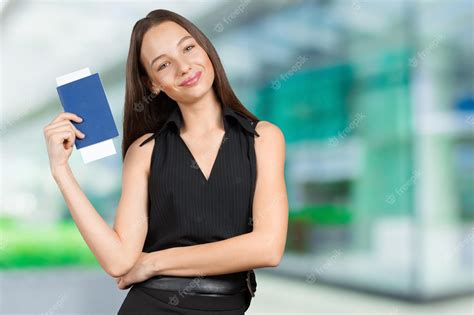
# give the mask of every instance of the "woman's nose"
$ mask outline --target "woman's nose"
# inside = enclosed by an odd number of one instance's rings
[[[184,62],[180,62],[178,66],[179,66],[179,73],[182,75],[187,73],[191,70],[191,66],[188,63]]]

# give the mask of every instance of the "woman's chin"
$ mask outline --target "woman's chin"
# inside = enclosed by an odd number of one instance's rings
[[[181,90],[183,95],[187,95],[195,97],[202,96],[209,92],[209,91],[212,87],[213,86],[209,85],[203,83],[195,86],[182,88]]]

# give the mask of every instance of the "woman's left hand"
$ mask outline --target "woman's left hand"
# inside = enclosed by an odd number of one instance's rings
[[[150,257],[151,253],[142,252],[139,258],[131,270],[126,274],[120,277],[116,278],[118,288],[124,290],[129,288],[135,283],[141,282],[146,280],[154,276]]]

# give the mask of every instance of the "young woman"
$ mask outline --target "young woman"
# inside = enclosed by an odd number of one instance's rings
[[[288,206],[284,175],[285,145],[284,136],[278,127],[266,121],[260,121],[243,106],[232,91],[215,48],[201,31],[184,17],[166,10],[155,10],[136,23],[132,32],[126,70],[126,87],[122,149],[123,167],[122,190],[113,228],[109,227],[83,193],[67,163],[76,138],[86,136],[70,122],[80,123],[81,118],[72,113],[60,113],[44,130],[52,174],[62,193],[79,231],[105,271],[116,279],[119,289],[131,288],[118,314],[243,314],[249,307],[256,285],[253,268],[277,267],[283,254],[286,241]]]

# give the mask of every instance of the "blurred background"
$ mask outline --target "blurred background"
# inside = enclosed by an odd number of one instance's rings
[[[116,314],[127,292],[116,289],[115,281],[102,271],[78,231],[50,173],[42,129],[62,110],[56,90],[55,77],[87,67],[101,76],[120,134],[123,114],[125,63],[133,24],[153,9],[165,8],[183,15],[197,25],[215,45],[234,89],[245,106],[261,119],[275,123],[284,132],[287,144],[286,175],[290,212],[286,253],[278,268],[257,270],[258,291],[247,314],[343,313],[414,314],[474,314],[474,0],[284,1],[277,0],[125,1],[1,1],[0,8],[1,94],[0,312],[12,314],[39,313]],[[121,190],[121,159],[119,154],[85,165],[76,151],[69,161],[79,184],[101,215],[112,225]],[[113,139],[119,149],[122,138]]]

